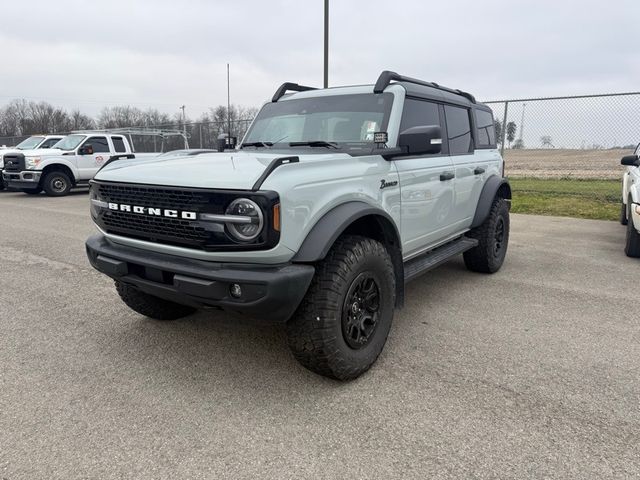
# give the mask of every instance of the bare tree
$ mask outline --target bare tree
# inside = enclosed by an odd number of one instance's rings
[[[507,139],[509,146],[509,148],[511,148],[511,144],[515,139],[516,134],[517,130],[517,126],[515,122],[512,121],[507,123],[506,128],[506,133]]]
[[[543,135],[540,139],[541,140],[542,148],[555,148],[553,144],[552,145],[552,140],[551,136],[547,135]]]

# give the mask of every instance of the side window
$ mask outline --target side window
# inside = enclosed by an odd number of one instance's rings
[[[419,126],[440,125],[440,120],[438,104],[427,101],[409,98],[405,99],[401,122],[400,128],[400,132],[415,126]]]
[[[640,156],[640,144],[639,144],[636,149],[635,153],[636,155]]]
[[[496,143],[495,134],[495,127],[492,114],[490,112],[476,109],[475,113],[477,132],[477,144],[478,148],[487,147],[495,147]]]
[[[108,144],[106,137],[90,137],[85,143],[85,145],[92,145],[94,153],[101,153],[106,152],[106,153],[110,152]]]
[[[472,142],[469,112],[466,108],[456,107],[445,105],[445,113],[450,155],[457,155],[469,153],[472,148]]]
[[[57,143],[60,139],[58,138],[53,138],[45,140],[42,144],[41,144],[39,148],[47,149],[50,148]]]
[[[122,152],[126,152],[126,149],[122,137],[112,137],[112,141],[114,146],[115,152],[122,153]]]

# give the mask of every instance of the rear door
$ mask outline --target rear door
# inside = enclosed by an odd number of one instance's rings
[[[450,216],[453,204],[454,193],[453,166],[443,141],[443,152],[437,154],[403,157],[394,160],[399,175],[401,195],[401,233],[405,257],[409,257],[420,252],[451,235],[453,229],[450,223]],[[415,126],[442,125],[441,106],[434,102],[416,98],[406,97],[401,121],[400,132]]]
[[[454,105],[445,105],[444,109],[446,120],[448,143],[452,162],[455,168],[455,199],[453,209],[452,220],[460,229],[469,227],[473,219],[481,191],[488,176],[496,173],[499,157],[497,150],[476,149],[477,140],[473,134],[474,119],[470,108]],[[489,113],[491,129],[493,131],[492,117]],[[495,133],[492,141],[495,145]]]

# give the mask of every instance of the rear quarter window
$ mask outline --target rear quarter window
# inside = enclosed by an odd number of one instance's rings
[[[115,152],[119,153],[126,152],[126,150],[123,139],[122,137],[112,137],[112,140],[114,147]]]
[[[484,110],[475,110],[475,114],[477,135],[477,148],[496,148],[496,143],[495,126],[492,113]]]

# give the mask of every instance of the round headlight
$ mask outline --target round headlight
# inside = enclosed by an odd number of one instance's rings
[[[240,217],[245,217],[248,221],[235,221],[237,220],[226,222],[227,229],[233,237],[241,241],[250,241],[256,238],[260,233],[264,225],[264,221],[263,214],[260,208],[256,203],[249,199],[244,198],[240,198],[233,201],[226,209],[226,215],[230,215]]]

